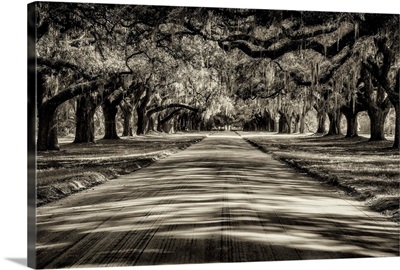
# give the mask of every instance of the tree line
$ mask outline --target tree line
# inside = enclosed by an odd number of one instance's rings
[[[369,14],[206,8],[91,4],[76,3],[35,3],[32,12],[32,22],[29,26],[34,34],[31,44],[35,51],[34,56],[27,60],[36,65],[36,70],[28,70],[37,88],[36,102],[38,127],[37,150],[59,150],[57,135],[60,116],[66,103],[74,107],[75,143],[95,141],[95,113],[101,110],[104,120],[104,139],[118,139],[116,117],[119,111],[123,121],[123,136],[145,134],[149,131],[172,132],[183,130],[208,130],[216,126],[233,123],[249,130],[254,128],[288,133],[304,131],[305,121],[308,112],[313,109],[317,112],[318,133],[339,134],[341,114],[347,118],[347,137],[357,136],[357,114],[367,110],[371,123],[371,140],[385,140],[383,126],[390,108],[395,110],[395,141],[393,147],[399,148],[399,15]],[[326,118],[329,118],[329,131],[324,131]]]

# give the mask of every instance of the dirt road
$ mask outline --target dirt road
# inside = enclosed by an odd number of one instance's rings
[[[388,221],[380,215],[370,211],[359,203],[330,188],[294,171],[251,146],[235,133],[220,133],[211,136],[179,153],[159,161],[148,167],[91,189],[39,208],[37,214],[38,229],[37,262],[39,268],[118,266],[215,262],[231,262],[366,257],[399,256],[399,236],[398,225]]]

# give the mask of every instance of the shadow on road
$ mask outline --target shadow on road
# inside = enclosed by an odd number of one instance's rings
[[[342,198],[335,191],[291,170],[267,155],[251,147],[239,137],[211,137],[175,155],[160,161],[131,175],[127,175],[91,190],[40,208],[38,212],[38,268],[54,268],[84,266],[127,266],[134,265],[256,261],[399,256],[399,234],[397,225],[364,208],[357,202]]]

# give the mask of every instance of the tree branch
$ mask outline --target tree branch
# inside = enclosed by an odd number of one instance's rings
[[[181,108],[179,108],[175,110],[168,114],[167,116],[160,120],[160,125],[163,125],[170,120],[183,109]]]
[[[46,107],[48,106],[56,108],[64,102],[74,97],[86,92],[93,90],[97,87],[99,86],[97,80],[93,80],[93,81],[76,84],[65,89],[54,96],[50,99],[42,103],[42,107]]]
[[[187,104],[175,103],[170,103],[172,104],[167,104],[159,106],[158,106],[147,111],[147,115],[150,116],[155,113],[158,112],[162,111],[169,108],[183,108],[196,112],[200,111],[199,110],[199,108],[196,108],[191,106]]]
[[[75,72],[76,72],[84,78],[84,79],[91,80],[95,79],[98,76],[93,76],[89,74],[88,74],[80,67],[79,66],[69,62],[62,60],[57,60],[42,58],[38,57],[36,61],[37,61],[37,65],[40,65],[45,66],[49,68],[58,72],[65,68],[65,69],[69,69]]]

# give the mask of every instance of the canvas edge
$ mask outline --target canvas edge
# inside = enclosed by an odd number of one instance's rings
[[[27,266],[36,269],[36,244],[37,240],[36,213],[36,146],[35,142],[36,126],[36,95],[37,91],[36,86],[37,82],[36,73],[36,28],[36,22],[37,18],[36,13],[37,2],[32,2],[27,4],[27,32],[28,36],[27,41],[27,72],[28,76],[27,85],[28,97],[27,118],[27,166],[28,164],[27,177],[28,190],[27,195],[27,223],[28,227],[27,234],[28,245],[27,246]],[[331,13],[369,13],[367,12],[337,11],[314,11],[312,12]],[[399,19],[399,27],[400,25],[400,13],[388,12],[386,13],[380,13],[386,15],[397,15]],[[181,5],[187,7],[199,8],[202,6]],[[128,5],[130,4],[114,3],[108,3],[112,5]],[[145,4],[131,4],[133,5],[156,6],[157,5]],[[267,10],[285,10],[283,9],[264,9]],[[305,12],[309,12],[312,10],[300,10]],[[175,6],[173,5],[159,5],[160,6]],[[204,7],[212,9],[218,7],[208,7]],[[231,8],[229,7],[219,7],[222,8]],[[86,3],[85,1],[80,3]],[[371,11],[370,13],[375,13]],[[106,3],[98,3],[102,4]]]
[[[27,209],[28,213],[27,220],[28,224],[27,237],[27,266],[31,268],[36,268],[36,242],[37,238],[36,233],[37,233],[36,226],[36,147],[35,143],[36,121],[36,85],[37,81],[36,74],[36,22],[37,18],[36,14],[37,2],[27,4],[27,79],[27,97],[28,101],[27,114],[27,159],[28,157],[27,163],[28,167],[27,174],[27,191],[27,203],[28,201]]]

